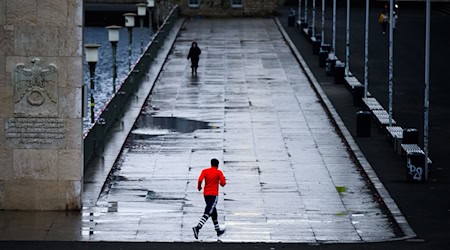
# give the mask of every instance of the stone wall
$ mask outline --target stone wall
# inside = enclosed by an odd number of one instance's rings
[[[243,5],[240,7],[233,8],[230,3],[230,0],[200,0],[200,6],[197,8],[192,8],[188,6],[188,0],[176,0],[175,3],[179,4],[182,14],[188,16],[220,17],[238,17],[247,16],[254,17],[267,16],[271,16],[275,14],[278,6],[278,0],[243,0]]]
[[[83,169],[81,98],[83,78],[82,63],[82,40],[83,0],[0,0],[0,160],[0,209],[13,210],[72,210],[81,208],[82,181]]]

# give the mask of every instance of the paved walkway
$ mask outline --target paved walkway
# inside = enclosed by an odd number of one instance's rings
[[[196,191],[196,179],[201,169],[207,167],[212,157],[218,158],[228,181],[228,186],[222,189],[219,204],[219,220],[228,231],[221,239],[225,242],[353,242],[390,240],[396,238],[388,220],[371,193],[324,110],[319,100],[272,19],[239,19],[211,20],[190,20],[180,35],[147,104],[146,114],[161,117],[174,117],[207,122],[212,127],[188,133],[157,131],[141,124],[135,133],[139,135],[127,145],[109,190],[101,197],[99,213],[90,240],[111,240],[112,235],[121,240],[166,241],[193,241],[192,229],[202,214],[204,204],[201,193]],[[192,40],[199,42],[202,52],[198,77],[192,77],[186,55]],[[200,240],[216,241],[211,222],[200,233]]]
[[[37,213],[7,212],[0,215],[0,238],[5,239],[18,239],[105,241],[152,241],[187,242],[194,241],[191,228],[197,223],[204,206],[203,197],[196,189],[196,179],[202,168],[208,167],[211,157],[218,158],[229,183],[222,190],[218,206],[219,220],[228,231],[220,238],[224,242],[363,242],[391,240],[397,238],[385,212],[381,208],[332,123],[302,70],[272,19],[196,19],[188,22],[174,44],[173,50],[156,83],[151,97],[121,157],[109,187],[102,195],[96,206],[86,206],[81,214],[52,212]],[[161,124],[176,128],[177,124],[192,124],[179,118],[205,122],[210,126],[190,133],[159,129],[148,126],[149,115],[169,118]],[[192,40],[197,41],[202,50],[198,77],[192,77],[186,56]],[[217,241],[210,221],[199,234],[202,241]]]

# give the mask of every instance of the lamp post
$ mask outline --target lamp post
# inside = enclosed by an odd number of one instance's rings
[[[124,14],[125,20],[125,25],[127,28],[129,37],[128,42],[128,61],[129,71],[131,68],[131,62],[132,38],[132,29],[135,25],[135,18],[136,14],[134,13],[126,13]]]
[[[337,53],[336,52],[336,0],[333,0],[333,20],[332,37],[332,46],[333,54]]]
[[[113,66],[113,72],[112,74],[113,78],[112,82],[113,90],[112,94],[113,93],[117,92],[116,91],[117,68],[116,59],[117,44],[119,40],[119,33],[121,26],[111,25],[113,26],[107,26],[108,32],[108,39],[111,43],[113,60],[112,62]]]
[[[366,0],[366,8],[365,27],[365,50],[364,69],[364,98],[367,98],[368,93],[369,75],[368,61],[369,59],[369,10],[370,6],[369,4],[369,0]]]
[[[140,4],[136,4],[137,8],[137,12],[140,19],[140,30],[141,34],[140,36],[141,54],[143,51],[143,28],[144,18],[146,14],[147,4],[143,3],[138,3]]]
[[[313,1],[312,4],[313,4],[312,7],[312,37],[315,37],[316,36],[315,31],[315,16],[316,12],[315,14],[316,10],[316,0],[311,0]]]
[[[160,4],[161,0],[156,0],[156,20],[157,24],[156,22],[157,29],[159,29],[160,17]]]
[[[94,107],[95,105],[93,93],[95,88],[95,68],[96,64],[98,61],[98,50],[101,46],[97,44],[85,44],[86,60],[88,62],[90,75],[90,111],[91,123],[95,123],[95,116]]]
[[[393,52],[394,54],[393,45],[393,5],[394,0],[390,0],[389,15],[389,67],[389,73],[388,77],[389,87],[389,104],[388,108],[389,120],[389,126],[392,126],[392,122],[393,102],[393,83],[394,85],[393,78]]]
[[[147,5],[149,13],[149,29],[152,30],[153,28],[152,11],[152,9],[155,5],[154,0],[147,0]],[[150,34],[151,36],[151,31]]]
[[[160,5],[161,7],[160,14],[162,17],[162,19],[163,23],[165,18],[166,12],[166,0],[161,0],[161,5]]]
[[[430,4],[430,0],[426,0],[426,17],[425,52],[425,83],[424,106],[424,142],[425,164],[424,162],[425,170],[425,180],[428,180],[428,166],[429,144],[429,100],[430,78],[430,14],[430,10],[431,6]]]
[[[308,0],[305,0],[304,16],[304,17],[306,24],[308,23]],[[308,27],[307,25],[305,26]]]
[[[346,27],[346,55],[345,72],[345,76],[348,77],[349,75],[349,70],[350,52],[350,0],[347,0],[347,8]]]
[[[324,45],[324,42],[325,38],[324,40],[325,30],[324,32],[325,26],[325,0],[322,0],[322,4],[321,8],[322,6],[321,19],[321,45]]]

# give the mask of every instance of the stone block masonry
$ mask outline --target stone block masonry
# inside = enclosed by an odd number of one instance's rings
[[[83,83],[82,68],[82,52],[83,0],[2,0],[0,6],[0,158],[0,209],[11,210],[76,210],[81,208],[83,165],[81,97]]]

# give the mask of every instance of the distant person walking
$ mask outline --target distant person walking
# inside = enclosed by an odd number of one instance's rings
[[[217,236],[221,236],[226,230],[221,230],[218,221],[218,216],[216,206],[218,201],[219,187],[219,183],[222,187],[226,185],[226,181],[222,171],[218,170],[219,162],[217,159],[211,159],[211,167],[203,169],[198,179],[198,183],[197,187],[200,192],[202,189],[202,183],[205,179],[204,192],[203,192],[206,205],[203,216],[200,219],[198,225],[192,228],[194,233],[194,238],[198,239],[199,232],[209,217],[212,217],[213,224],[217,234]]]
[[[197,42],[192,42],[191,49],[190,47],[189,53],[187,57],[188,61],[190,59],[191,61],[192,75],[197,74],[198,63],[199,61],[199,57],[201,53],[201,50],[198,46]]]
[[[380,14],[379,18],[379,22],[381,26],[382,30],[382,34],[385,35],[386,31],[389,21],[388,15],[386,10],[385,8],[381,14]]]
[[[395,10],[393,13],[393,21],[392,26],[393,24],[393,30],[395,31],[397,30],[398,16],[397,12]]]

